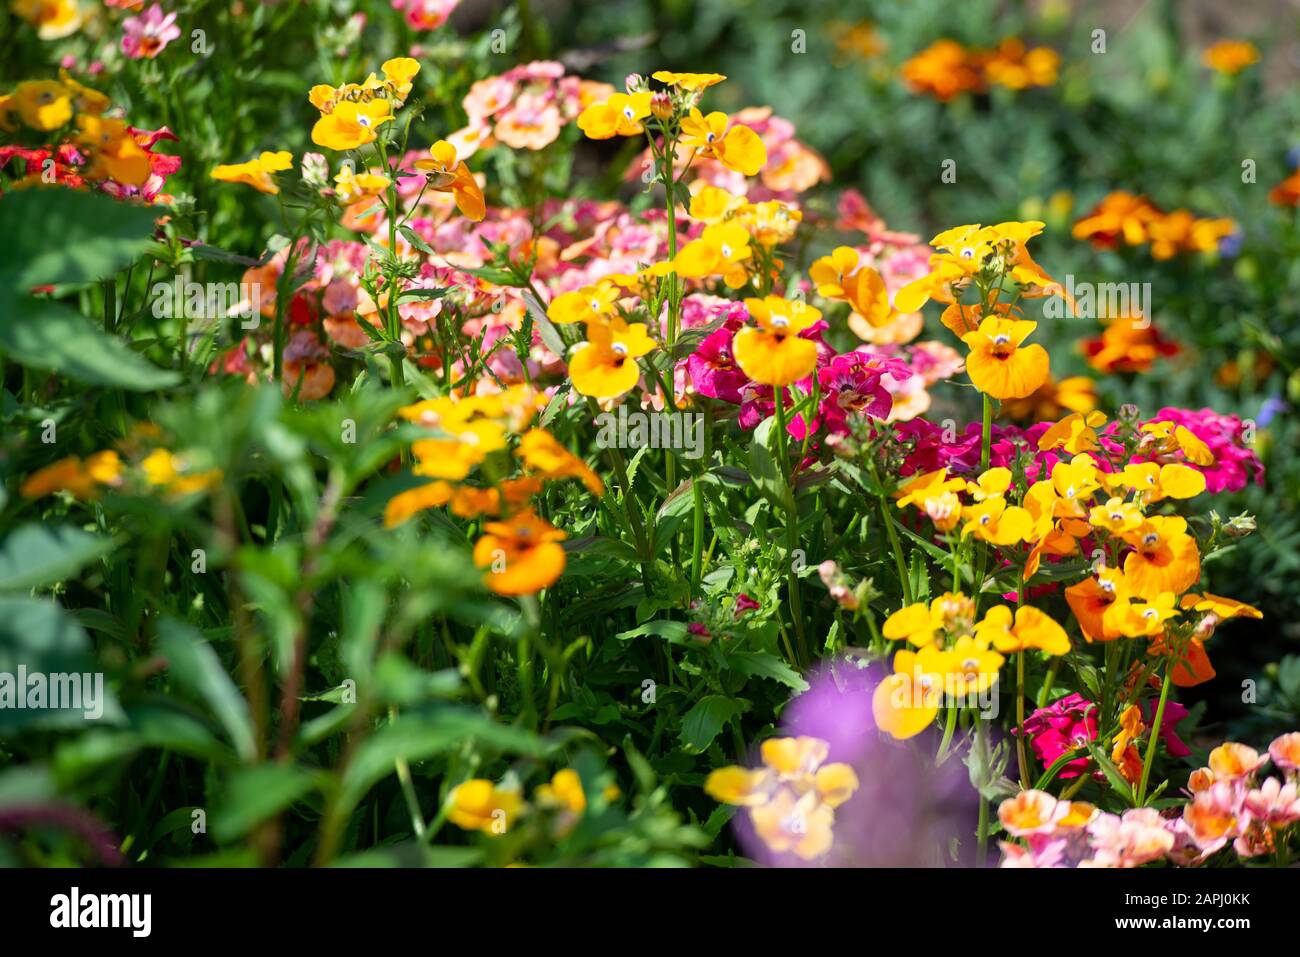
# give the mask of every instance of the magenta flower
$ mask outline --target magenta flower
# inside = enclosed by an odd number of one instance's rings
[[[735,333],[745,321],[738,317],[727,318],[723,326],[706,336],[692,354],[685,359],[686,367],[692,387],[697,394],[739,405],[742,400],[741,390],[749,383],[748,377],[740,370],[732,352],[732,342]]]
[[[1024,722],[1024,730],[1036,755],[1045,767],[1049,767],[1062,755],[1071,750],[1082,749],[1097,738],[1096,705],[1076,693],[1062,698],[1049,706],[1035,710]],[[1082,755],[1067,762],[1058,774],[1061,779],[1076,777],[1086,769],[1089,759],[1085,750]],[[1014,734],[1020,729],[1013,729]]]
[[[180,30],[175,24],[177,13],[164,14],[162,9],[157,3],[145,10],[141,15],[129,17],[123,21],[124,34],[121,45],[124,52],[131,59],[156,58],[170,42],[180,37]]]

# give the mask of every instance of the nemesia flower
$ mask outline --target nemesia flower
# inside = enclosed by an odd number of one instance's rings
[[[587,323],[587,341],[572,354],[569,363],[569,374],[575,389],[580,393],[600,399],[616,398],[633,388],[641,375],[636,360],[654,350],[656,344],[647,334],[645,325],[640,323],[629,324],[619,317],[606,322]]]
[[[339,151],[351,150],[375,141],[378,128],[394,119],[389,102],[383,99],[374,99],[366,102],[343,101],[336,104],[330,112],[322,115],[314,125],[311,133],[312,141],[320,146]]]
[[[1209,768],[1217,781],[1234,781],[1250,776],[1267,762],[1267,756],[1262,756],[1253,748],[1234,742],[1226,742],[1211,751],[1208,760]]]
[[[42,40],[56,40],[69,36],[78,31],[85,21],[85,14],[79,0],[13,0],[11,6],[17,16],[36,27],[38,37]]]
[[[695,106],[681,122],[681,142],[684,147],[696,150],[708,157],[714,158],[728,168],[747,176],[752,176],[762,170],[767,161],[767,153],[763,142],[753,130],[741,123],[731,123],[725,113],[715,112],[705,115]]]
[[[1268,750],[1270,756],[1277,767],[1286,772],[1295,772],[1300,769],[1300,732],[1291,732],[1279,736],[1270,743]]]
[[[990,316],[982,321],[978,330],[962,337],[971,350],[966,360],[967,372],[976,388],[995,398],[1023,398],[1035,392],[1046,380],[1049,369],[1049,357],[1041,345],[1022,346],[1023,341],[1036,327],[1036,323],[1022,320],[1016,321]]]
[[[126,18],[122,24],[124,35],[121,42],[122,51],[131,59],[156,58],[170,42],[180,37],[180,29],[175,23],[177,16],[175,12],[164,15],[162,8],[157,4],[153,4],[140,15]]]
[[[1008,833],[1018,837],[1049,832],[1055,828],[1058,822],[1070,812],[1069,804],[1058,800],[1046,792],[1038,790],[1024,790],[1014,797],[1004,800],[998,807],[998,818]]]
[[[591,139],[608,139],[617,135],[632,136],[640,135],[644,130],[640,122],[650,115],[651,94],[647,92],[629,94],[611,93],[608,98],[586,107],[578,117],[578,127]]]
[[[470,779],[454,787],[448,795],[448,820],[466,830],[476,830],[492,836],[499,836],[506,833],[510,826],[524,809],[523,801],[516,791],[499,788],[487,779]]]
[[[445,22],[460,4],[460,0],[392,0],[392,8],[402,12],[407,23],[413,30],[424,31],[435,30]]]
[[[458,159],[455,147],[446,141],[439,140],[430,147],[429,158],[415,161],[415,168],[425,173],[430,188],[437,192],[447,192],[451,193],[460,212],[473,222],[481,222],[487,214],[482,190],[466,164]]]
[[[260,192],[273,195],[279,193],[279,187],[271,174],[292,168],[292,154],[287,151],[270,152],[265,150],[255,159],[240,164],[225,164],[215,167],[210,174],[212,178],[224,182],[241,183],[252,187]]]
[[[535,593],[553,584],[563,572],[566,562],[564,548],[558,543],[568,536],[530,511],[524,511],[501,521],[487,523],[484,527],[485,533],[475,544],[472,557],[479,567],[488,569],[484,580],[488,588],[498,594],[510,596]]]
[[[804,378],[814,370],[817,358],[817,344],[800,334],[811,329],[821,318],[821,312],[801,301],[793,301],[770,295],[763,299],[749,298],[744,301],[750,315],[757,323],[757,327],[747,326],[734,334],[733,351],[740,368],[754,381],[765,385],[784,386]]]

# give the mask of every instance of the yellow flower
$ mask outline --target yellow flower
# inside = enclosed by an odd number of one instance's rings
[[[693,219],[710,224],[723,220],[727,214],[743,204],[742,199],[719,187],[704,184],[693,194],[689,208],[689,214]]]
[[[420,65],[415,59],[408,57],[400,57],[387,60],[380,66],[385,78],[385,84],[399,102],[404,102],[412,88],[413,78],[420,72]]]
[[[314,124],[311,134],[312,141],[319,146],[339,151],[350,150],[375,141],[379,127],[393,120],[390,104],[385,99],[376,99],[364,102],[343,101],[334,106],[333,111],[324,115]]]
[[[629,94],[613,93],[605,100],[592,104],[584,109],[578,118],[577,125],[590,139],[608,139],[617,135],[628,136],[640,135],[643,131],[642,120],[650,115],[652,94],[648,92]]]
[[[75,33],[85,21],[79,0],[14,0],[12,7],[16,15],[36,27],[38,37],[43,40],[61,39]]]
[[[830,805],[820,800],[815,792],[811,791],[798,798],[790,790],[782,788],[765,804],[750,809],[750,814],[757,834],[774,853],[792,852],[802,860],[813,860],[828,852],[833,843],[834,810]]]
[[[697,92],[726,80],[726,76],[715,73],[682,73],[667,71],[657,71],[652,74],[652,78],[670,86],[676,86],[689,92]]]
[[[720,223],[707,226],[699,238],[688,243],[680,250],[674,261],[674,266],[678,274],[686,278],[702,278],[714,275],[722,275],[727,285],[732,288],[739,288],[746,283],[745,263],[753,256],[749,245],[750,235],[744,227],[733,223]]]
[[[438,192],[451,192],[460,212],[474,222],[481,222],[486,214],[485,200],[480,186],[466,164],[459,160],[455,147],[446,141],[440,139],[430,147],[430,158],[417,160],[414,165],[418,169],[426,173],[430,188]]]
[[[1046,834],[1052,832],[1069,811],[1068,802],[1059,802],[1051,794],[1038,790],[1026,790],[1000,803],[998,811],[999,820],[1009,835],[1023,837],[1033,834]]]
[[[994,496],[982,502],[964,507],[962,513],[965,523],[962,530],[962,535],[974,534],[976,538],[991,544],[1005,546],[1023,541],[1033,528],[1033,519],[1029,512],[1022,507],[1007,504],[1002,496]]]
[[[1100,442],[1095,430],[1106,422],[1107,418],[1105,414],[1098,411],[1091,411],[1085,414],[1077,412],[1067,416],[1051,426],[1039,439],[1038,446],[1042,452],[1062,447],[1070,455],[1094,451],[1100,448]]]
[[[857,270],[860,260],[859,252],[850,246],[838,246],[828,255],[815,260],[809,270],[809,277],[816,286],[819,295],[829,298],[845,298],[849,277]]]
[[[768,296],[764,299],[748,298],[745,303],[750,315],[758,322],[758,327],[745,327],[737,332],[733,341],[733,352],[740,367],[753,381],[770,386],[784,386],[802,379],[811,374],[816,365],[817,347],[812,340],[801,338],[799,333],[813,326],[821,317],[821,312],[801,301],[791,301],[775,296]]]
[[[1186,499],[1194,497],[1206,489],[1206,479],[1204,473],[1180,463],[1168,463],[1163,465],[1153,462],[1127,464],[1112,482],[1139,491],[1144,502],[1150,504],[1166,498]]]
[[[97,90],[85,86],[74,79],[66,69],[61,69],[59,75],[60,81],[73,97],[73,105],[76,112],[97,115],[104,113],[111,104],[109,97]]]
[[[449,806],[448,818],[459,827],[468,830],[476,830],[494,836],[504,834],[523,809],[523,802],[517,792],[498,788],[491,781],[484,779],[470,779],[454,787],[447,798]]]
[[[255,159],[239,164],[220,165],[212,170],[211,177],[219,181],[246,184],[263,193],[274,195],[280,191],[271,174],[290,169],[292,165],[292,154],[288,151],[269,152],[265,150]],[[336,177],[336,181],[346,173],[350,174],[350,170],[346,169]]]
[[[1104,529],[1112,535],[1119,536],[1137,529],[1145,520],[1145,515],[1138,505],[1126,502],[1120,498],[1111,496],[1104,505],[1096,505],[1089,511],[1088,520],[1093,527]]]
[[[575,389],[582,394],[600,399],[615,398],[635,387],[640,375],[637,359],[654,350],[656,344],[648,335],[644,323],[627,324],[622,318],[615,318],[606,323],[587,323],[587,342],[574,353],[569,362],[569,374]]]
[[[359,201],[377,196],[386,191],[392,182],[389,177],[371,172],[355,173],[350,166],[345,165],[334,177],[334,193],[339,202],[345,205],[350,205]]]
[[[1047,352],[1039,345],[1022,346],[1023,340],[1033,332],[1037,324],[1026,320],[1013,320],[990,316],[982,321],[978,330],[961,337],[971,350],[966,361],[967,372],[977,389],[995,398],[1024,398],[1038,389],[1047,378],[1050,363]]]
[[[485,533],[474,545],[473,560],[480,567],[489,569],[484,578],[488,588],[500,595],[510,596],[535,593],[553,584],[562,574],[566,561],[564,549],[559,543],[568,536],[531,511],[524,511],[503,521],[486,523]]]
[[[594,284],[560,294],[548,305],[547,316],[551,321],[558,324],[587,323],[596,323],[607,317],[615,316],[619,292],[615,285],[610,281],[603,279]]]
[[[27,126],[40,131],[51,131],[63,126],[72,119],[73,111],[71,92],[64,84],[51,80],[34,80],[18,84],[12,95],[12,106]]]
[[[884,679],[873,692],[872,711],[878,728],[899,740],[911,738],[925,730],[933,721],[937,714],[943,691],[942,674],[926,673],[921,669],[913,652],[901,650],[895,655],[894,664],[895,673]]]
[[[918,652],[918,659],[934,658],[936,664],[932,666],[934,670],[943,669],[945,689],[958,698],[985,691],[997,681],[999,670],[1005,660],[1003,656],[989,647],[989,642],[981,636],[961,635],[951,647],[941,652],[934,644]]]
[[[712,771],[706,780],[704,787],[706,792],[717,801],[731,805],[753,807],[764,803],[768,800],[774,781],[770,773],[763,769],[753,770],[737,766],[729,766]]]
[[[1170,592],[1162,592],[1150,601],[1116,601],[1103,612],[1103,624],[1106,629],[1128,638],[1159,636],[1163,633],[1165,621],[1179,615],[1175,595]]]
[[[1009,606],[999,605],[991,608],[977,627],[976,636],[991,644],[997,651],[1009,653],[1032,649],[1042,650],[1050,655],[1065,655],[1070,649],[1070,642],[1064,629],[1053,619],[1042,611],[1030,606],[1022,606],[1013,613]]]
[[[122,120],[83,114],[76,117],[79,130],[76,143],[86,149],[92,159],[86,174],[91,179],[109,178],[125,184],[138,186],[144,184],[152,173],[148,154],[137,142],[131,134],[127,123]]]
[[[750,128],[742,124],[734,124],[728,127],[728,118],[725,113],[716,111],[704,116],[698,108],[693,107],[681,123],[681,142],[683,146],[700,151],[704,155],[716,159],[728,168],[747,176],[754,176],[766,165],[767,153],[761,138]]]

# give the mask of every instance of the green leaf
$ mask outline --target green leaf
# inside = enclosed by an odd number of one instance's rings
[[[1135,806],[1135,799],[1130,785],[1116,767],[1097,745],[1093,744],[1088,748],[1112,787],[1128,805]]]
[[[221,793],[220,803],[214,808],[210,822],[213,838],[221,844],[241,838],[258,824],[276,815],[315,788],[316,781],[313,775],[294,765],[273,763],[241,768],[233,772],[227,779]]]
[[[372,735],[358,747],[354,758],[344,775],[340,795],[341,806],[348,814],[373,785],[395,771],[395,762],[401,758],[412,763],[464,747],[467,742],[475,742],[498,751],[542,757],[550,750],[551,744],[526,731],[498,723],[475,710],[441,706],[431,712],[405,712],[395,721]]]
[[[114,541],[68,526],[43,525],[32,523],[19,527],[8,536],[0,547],[0,590],[24,590],[48,584],[74,575],[87,564],[114,548]]]
[[[105,194],[65,189],[36,189],[6,192],[0,202],[0,286],[24,290],[36,285],[84,283],[112,276],[143,253],[151,241],[154,225],[163,210],[114,200]]]
[[[750,445],[750,475],[762,495],[775,505],[789,511],[793,511],[793,501],[771,447],[777,420],[773,417],[763,421],[753,432]]]
[[[769,653],[763,652],[737,652],[728,655],[726,661],[729,666],[744,674],[767,678],[777,681],[799,692],[807,690],[809,685],[800,675],[783,660]]]
[[[0,291],[0,352],[6,352],[23,365],[60,373],[80,382],[138,391],[152,391],[170,386],[180,381],[177,373],[156,367],[121,340],[105,334],[86,318],[67,306],[51,300],[17,296]]]
[[[87,634],[67,611],[53,601],[22,597],[0,597],[0,708],[0,734],[25,726],[49,727],[84,727],[87,721],[115,722],[122,714],[112,691],[105,687],[103,674],[94,663]],[[39,707],[33,707],[32,694],[40,688],[33,680],[37,675],[43,677],[47,695]],[[27,707],[17,707],[20,698]],[[20,683],[20,666],[25,676]]]
[[[253,761],[256,753],[252,720],[247,702],[240,694],[214,650],[193,627],[173,619],[164,619],[159,626],[159,649],[168,660],[170,673],[180,685],[203,699],[226,732],[242,761]]]
[[[698,752],[705,750],[729,720],[747,710],[749,706],[747,702],[718,695],[707,695],[694,705],[682,719],[681,740],[688,747]]]
[[[687,626],[685,622],[670,620],[657,620],[648,622],[632,629],[614,635],[615,640],[623,641],[638,637],[647,636],[661,637],[673,644],[687,644]]]

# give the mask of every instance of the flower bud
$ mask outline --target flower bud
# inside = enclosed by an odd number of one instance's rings
[[[671,97],[666,91],[658,91],[652,97],[650,107],[652,115],[661,120],[668,120],[673,114],[674,110]]]

